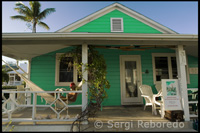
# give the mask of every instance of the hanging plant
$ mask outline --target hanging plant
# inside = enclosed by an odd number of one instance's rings
[[[80,113],[78,118],[74,121],[72,125],[71,130],[73,129],[73,126],[77,121],[79,125],[79,132],[80,130],[80,122],[89,119],[89,117],[93,117],[95,116],[97,111],[100,110],[101,105],[104,99],[108,97],[108,96],[105,90],[110,88],[110,84],[108,80],[106,78],[107,71],[106,70],[106,63],[103,55],[99,54],[99,53],[95,48],[94,46],[88,46],[88,62],[87,64],[83,64],[82,61],[82,46],[75,46],[75,48],[71,50],[71,51],[61,55],[60,58],[61,61],[66,56],[74,58],[73,59],[73,64],[77,69],[79,77],[82,81],[83,83],[86,82],[88,83],[88,93],[89,101],[87,106],[85,110]],[[88,71],[88,80],[83,79],[83,73],[86,71]],[[85,71],[82,71],[82,66],[84,65],[85,67]]]
[[[95,101],[96,104],[100,106],[102,102],[107,96],[106,89],[109,89],[110,87],[109,81],[106,78],[106,73],[107,75],[106,68],[106,63],[103,55],[99,54],[99,53],[95,48],[94,46],[88,46],[88,62],[89,63],[85,64],[82,63],[82,46],[75,46],[75,48],[71,50],[71,51],[61,55],[60,58],[61,61],[66,55],[72,57],[74,62],[72,63],[76,66],[78,73],[80,79],[83,79],[83,83],[86,82],[88,82],[88,86],[89,90],[88,94],[90,102]],[[82,74],[83,76],[82,67],[84,64],[85,68],[85,72],[87,69],[88,73],[88,81],[84,80]],[[69,64],[71,62],[65,62]]]

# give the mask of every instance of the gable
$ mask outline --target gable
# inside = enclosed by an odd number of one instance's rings
[[[110,32],[110,20],[109,20],[105,17],[115,17],[113,16],[121,17],[125,18],[125,27],[126,30],[122,30],[124,34],[125,33],[149,33],[156,34],[154,33],[172,34],[176,34],[178,33],[174,31],[152,20],[137,12],[122,5],[118,3],[115,3],[102,9],[71,24],[55,32],[87,32],[102,33],[102,32],[106,33]]]
[[[100,32],[106,33],[110,33],[111,31],[111,18],[123,18],[123,29],[124,27],[123,33],[154,33],[152,34],[159,33],[163,33],[143,23],[138,20],[127,15],[116,9],[115,10],[110,12],[105,15],[94,20],[70,32],[85,32],[102,33]]]

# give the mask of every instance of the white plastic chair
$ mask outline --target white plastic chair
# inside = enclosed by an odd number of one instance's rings
[[[161,83],[156,83],[155,86],[156,89],[158,93],[156,94],[161,95],[162,95],[162,90]]]
[[[164,116],[163,102],[155,99],[157,98],[155,97],[159,97],[161,96],[160,93],[156,94],[153,94],[151,86],[147,85],[141,85],[139,88],[142,94],[141,96],[144,97],[145,101],[144,111],[147,105],[148,106],[152,106],[152,114],[158,115],[157,114],[156,109],[156,105],[159,105],[161,110],[161,118],[165,117]]]
[[[154,105],[153,94],[151,86],[147,85],[143,85],[139,86],[139,88],[141,92],[142,95],[140,96],[144,97],[145,101],[144,110],[146,109],[146,106],[152,106],[152,115],[154,112]]]
[[[155,100],[154,102],[155,106],[154,104],[155,110],[155,114],[157,115],[156,109],[157,109],[156,105],[160,106],[160,111],[159,109],[161,116],[161,118],[164,118],[164,112],[165,114],[164,110],[163,99],[162,94],[162,90],[161,83],[157,83],[156,82],[155,87],[156,88],[158,92],[156,95],[155,94],[153,99]],[[156,100],[156,96],[157,97],[161,97],[161,100]]]

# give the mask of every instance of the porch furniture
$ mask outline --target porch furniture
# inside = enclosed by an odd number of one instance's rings
[[[142,94],[141,96],[144,97],[145,101],[144,111],[147,105],[148,106],[152,106],[152,114],[158,115],[157,114],[156,109],[156,105],[159,105],[160,107],[161,118],[165,117],[164,116],[163,102],[160,100],[156,100],[156,97],[160,97],[162,95],[158,94],[153,94],[151,86],[147,85],[141,85],[139,88]]]
[[[162,95],[162,90],[161,83],[157,83],[156,82],[155,87],[158,93],[156,94]]]
[[[183,114],[184,114],[182,110],[178,110],[174,111],[167,110],[166,112],[165,110],[165,118],[166,118],[171,121],[174,122],[178,121],[179,122],[184,121]]]
[[[151,87],[152,86],[146,85],[143,85],[139,86],[139,88],[141,92],[142,95],[141,95],[145,100],[144,111],[146,108],[146,106],[152,106],[152,114],[154,113],[154,109],[153,105],[154,107],[153,93]]]

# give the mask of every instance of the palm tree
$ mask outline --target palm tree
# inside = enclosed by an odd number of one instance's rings
[[[46,18],[46,16],[54,12],[55,12],[55,8],[48,8],[44,10],[41,13],[40,9],[41,5],[38,1],[31,1],[29,2],[30,8],[27,6],[25,6],[22,2],[18,2],[14,5],[16,5],[16,8],[13,8],[20,14],[22,15],[11,16],[11,19],[15,19],[22,20],[29,23],[32,23],[32,32],[35,33],[36,31],[36,25],[42,26],[44,28],[48,30],[50,29],[48,25],[40,20],[42,20],[42,19]]]

